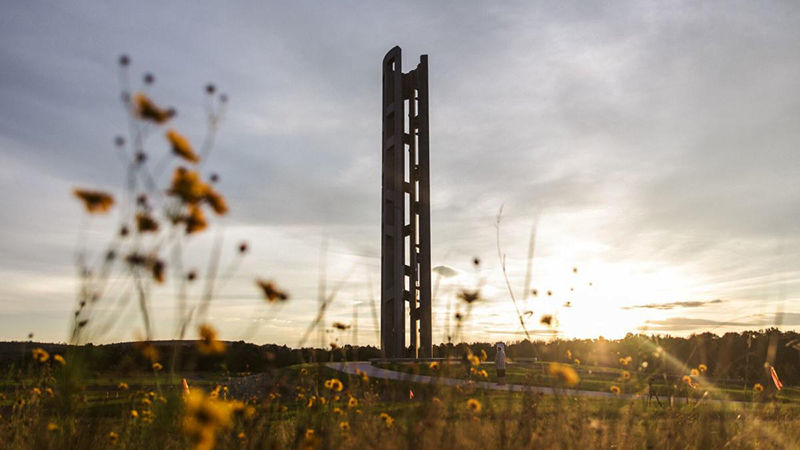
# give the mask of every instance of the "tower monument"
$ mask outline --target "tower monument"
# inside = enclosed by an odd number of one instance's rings
[[[381,268],[381,347],[386,357],[432,357],[431,302],[430,219],[428,64],[428,55],[421,55],[419,64],[411,71],[402,73],[401,47],[394,47],[385,56],[383,62],[382,154],[382,219],[381,233],[382,245]],[[408,328],[406,324],[406,305],[408,305]],[[406,344],[406,328],[411,340]]]

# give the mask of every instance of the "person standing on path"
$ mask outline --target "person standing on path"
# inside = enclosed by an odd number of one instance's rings
[[[501,385],[505,385],[506,357],[503,345],[497,345],[497,349],[495,357],[495,364],[497,372],[498,383]]]
[[[467,347],[462,356],[462,363],[464,367],[466,372],[465,374],[465,378],[467,381],[471,381],[471,371],[472,365],[470,359],[470,355],[471,353]]]

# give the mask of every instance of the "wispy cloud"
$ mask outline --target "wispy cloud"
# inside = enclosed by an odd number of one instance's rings
[[[726,321],[722,321],[698,318],[676,317],[660,320],[647,320],[643,326],[639,327],[639,331],[671,331],[702,330],[716,331],[717,328],[733,327],[742,329],[747,328],[781,326],[796,326],[800,325],[800,313],[774,313],[772,314],[752,314],[736,320]]]
[[[655,303],[622,307],[621,309],[627,310],[636,309],[645,309],[668,310],[679,308],[694,308],[712,304],[716,304],[723,303],[723,300],[719,299],[713,299],[715,300],[701,301],[679,301],[667,303]]]
[[[536,329],[528,330],[528,334],[532,336],[554,336],[562,334],[561,330],[555,329]],[[516,331],[502,330],[493,329],[489,330],[485,330],[486,333],[494,335],[505,335],[524,336],[527,334],[523,331]]]

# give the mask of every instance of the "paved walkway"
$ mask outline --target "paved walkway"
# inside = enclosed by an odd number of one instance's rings
[[[426,376],[390,370],[374,366],[368,362],[331,362],[326,365],[335,370],[354,375],[360,370],[372,378],[397,380],[417,383],[436,384],[450,386],[468,386],[491,390],[515,392],[536,392],[544,394],[555,394],[554,388],[547,387],[511,384],[501,385],[493,382],[479,381],[470,382],[460,379]],[[618,396],[610,392],[589,391],[568,389],[557,390],[564,395],[600,398],[637,398],[633,395],[625,394]]]

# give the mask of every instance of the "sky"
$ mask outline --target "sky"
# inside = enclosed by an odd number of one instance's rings
[[[473,341],[517,340],[524,337],[501,271],[503,257],[511,286],[532,338],[622,336],[629,332],[673,334],[800,326],[798,247],[800,243],[800,5],[793,2],[502,2],[150,2],[8,2],[0,4],[0,273],[0,340],[67,340],[79,286],[75,261],[78,248],[99,255],[116,229],[116,210],[105,217],[88,217],[71,193],[75,186],[107,190],[122,198],[126,170],[112,139],[129,128],[121,102],[118,57],[127,53],[135,86],[147,71],[157,78],[147,93],[157,102],[178,107],[172,124],[198,146],[205,132],[203,87],[211,81],[230,98],[213,151],[201,170],[218,174],[231,211],[206,233],[185,238],[186,267],[196,267],[202,278],[189,289],[190,302],[199,301],[212,244],[222,235],[221,273],[207,318],[225,339],[299,346],[317,310],[321,283],[333,300],[324,318],[324,335],[312,331],[306,345],[337,343],[377,344],[380,257],[381,61],[395,44],[403,49],[404,71],[412,69],[421,54],[429,55],[430,83],[432,264],[456,270],[456,277],[440,278],[433,307],[434,343],[455,335],[452,315],[467,308],[456,300],[457,291],[480,287],[482,299],[472,306],[457,338]],[[128,341],[143,334],[142,318],[134,303],[116,308],[110,295],[97,309],[117,321],[96,342]],[[175,337],[176,283],[171,281],[150,291],[155,339]],[[291,294],[288,303],[265,303],[253,280],[271,279]],[[531,229],[536,229],[531,285],[538,295],[523,293]],[[154,160],[170,151],[157,130],[145,145]],[[251,251],[239,259],[235,247],[245,240]],[[345,333],[329,329],[337,321],[354,326]],[[539,322],[542,314],[555,317],[550,327]]]

